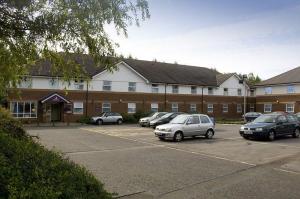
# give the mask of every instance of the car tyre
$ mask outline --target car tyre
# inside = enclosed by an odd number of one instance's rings
[[[274,141],[276,136],[275,132],[274,131],[270,131],[268,134],[268,137],[269,141]]]
[[[117,124],[120,125],[121,125],[123,121],[120,119],[118,121],[117,119]]]
[[[249,140],[249,137],[244,135],[243,138],[247,140]]]
[[[103,122],[100,118],[98,121],[97,119],[97,124],[100,125],[104,124],[103,123]]]
[[[159,136],[159,140],[164,141],[165,139],[166,138],[160,137]]]
[[[208,139],[212,139],[214,135],[214,134],[213,130],[209,129],[210,130],[207,130],[205,137]]]
[[[174,136],[173,140],[177,142],[181,142],[184,138],[183,133],[181,132],[176,132],[174,135]]]
[[[300,134],[300,130],[297,128],[293,134],[292,136],[295,138],[299,138]]]

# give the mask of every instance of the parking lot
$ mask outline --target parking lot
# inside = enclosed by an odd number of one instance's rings
[[[281,138],[272,142],[245,140],[238,135],[239,125],[217,125],[215,137],[210,140],[203,138],[187,139],[179,143],[158,140],[153,134],[153,129],[139,127],[135,125],[104,125],[97,126],[38,128],[27,129],[29,133],[40,137],[39,141],[49,148],[63,152],[67,157],[84,166],[105,184],[105,188],[111,192],[116,192],[122,198],[300,198],[300,139],[290,138]]]

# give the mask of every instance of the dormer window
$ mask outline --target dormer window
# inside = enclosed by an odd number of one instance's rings
[[[228,88],[224,88],[224,96],[228,96]]]
[[[21,81],[19,86],[21,87],[19,88],[31,88],[32,86],[32,78],[28,77],[23,77]]]
[[[74,85],[75,89],[82,90],[83,90],[84,86],[84,80],[80,79],[75,79],[74,81]]]
[[[177,94],[179,91],[179,89],[177,85],[173,85],[172,88],[172,93]]]
[[[56,78],[51,78],[49,81],[50,87],[53,88],[57,88],[58,86],[58,79]]]

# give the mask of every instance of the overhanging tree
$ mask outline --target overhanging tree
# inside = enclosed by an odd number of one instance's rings
[[[139,26],[140,21],[150,17],[147,0],[21,0],[0,0],[0,96],[3,96],[8,88],[16,87],[20,82],[22,77],[27,74],[31,66],[39,59],[46,59],[51,61],[53,75],[62,74],[63,81],[69,81],[85,74],[81,67],[68,58],[71,53],[79,54],[86,53],[93,57],[96,65],[101,65],[112,71],[113,67],[109,58],[116,56],[115,49],[118,46],[109,37],[104,28],[109,24],[114,26],[118,33],[126,35],[128,26],[134,23]]]

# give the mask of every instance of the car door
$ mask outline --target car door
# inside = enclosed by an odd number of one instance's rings
[[[103,121],[106,123],[110,123],[113,122],[112,118],[112,114],[110,113],[106,113]]]
[[[289,132],[288,128],[289,128],[288,122],[286,116],[282,115],[277,118],[276,131],[277,135],[284,135],[288,133]]]
[[[200,118],[201,122],[200,127],[201,131],[201,135],[205,135],[208,129],[211,128],[212,124],[207,116],[201,115]]]
[[[193,136],[200,135],[200,120],[199,116],[190,116],[187,121],[185,125],[184,132],[185,136]]]
[[[292,134],[294,133],[298,125],[297,123],[297,119],[296,116],[289,114],[291,115],[287,115],[288,125],[288,130],[287,134],[291,135]]]

